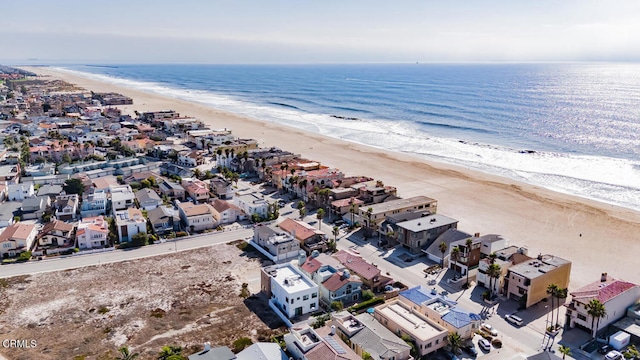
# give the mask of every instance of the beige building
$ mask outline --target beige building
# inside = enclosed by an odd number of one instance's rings
[[[16,223],[5,228],[0,235],[0,256],[3,258],[12,257],[18,255],[23,252],[31,250],[33,246],[37,233],[36,226],[32,224]]]
[[[376,320],[393,332],[397,334],[405,334],[411,337],[415,343],[420,356],[423,356],[434,352],[447,344],[448,331],[443,327],[435,323],[419,312],[414,310],[409,306],[398,300],[394,300],[375,308],[374,316]]]
[[[176,201],[178,206],[180,219],[187,230],[191,232],[215,228],[218,224],[218,220],[214,216],[214,209],[208,204],[194,204],[190,202],[180,202]]]
[[[371,231],[377,231],[381,223],[385,220],[387,215],[397,214],[402,212],[413,211],[429,212],[431,214],[435,214],[437,210],[437,200],[424,196],[416,196],[410,198],[393,200],[369,206],[360,206],[359,211],[359,215],[363,220],[365,228],[366,227]]]
[[[551,255],[539,255],[537,258],[511,266],[505,279],[505,283],[506,295],[510,298],[523,301],[526,295],[526,300],[523,305],[527,308],[548,297],[547,290],[548,285],[553,284],[563,289],[568,287],[570,279],[571,267],[571,262],[565,259]]]

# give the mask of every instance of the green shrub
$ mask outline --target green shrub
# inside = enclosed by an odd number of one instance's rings
[[[233,342],[232,346],[232,350],[235,354],[241,351],[247,347],[253,344],[253,343],[251,339],[246,337],[242,337]]]
[[[362,297],[363,301],[367,301],[372,299],[376,296],[375,295],[371,290],[365,290],[363,291],[362,292]]]
[[[344,307],[344,303],[343,305],[342,301],[332,301],[330,307],[331,305],[331,309],[335,311],[339,311],[343,309]]]
[[[351,311],[349,312],[354,312],[359,313],[371,307],[381,304],[385,302],[384,298],[376,297],[373,298],[369,300],[353,306],[349,309]]]
[[[101,307],[98,311],[99,314],[105,314],[110,311],[107,307]]]
[[[175,237],[183,237],[188,236],[188,233],[184,231],[179,231],[175,233]]]
[[[32,256],[32,252],[30,251],[26,251],[19,254],[17,261],[19,261],[21,262],[30,260]]]

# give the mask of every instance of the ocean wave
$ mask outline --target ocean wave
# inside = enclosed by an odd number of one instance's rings
[[[412,154],[426,159],[459,165],[468,168],[506,177],[566,193],[580,196],[640,210],[640,162],[634,160],[548,151],[528,146],[522,148],[494,145],[487,142],[488,136],[498,134],[501,128],[490,129],[474,126],[426,121],[422,118],[401,118],[388,119],[365,109],[377,106],[386,108],[394,106],[389,100],[354,96],[348,99],[360,107],[331,104],[330,95],[319,99],[305,99],[299,94],[286,98],[279,94],[268,101],[255,101],[250,97],[234,96],[213,91],[173,87],[169,82],[140,81],[67,69],[62,69],[78,75],[126,87],[191,101],[262,120],[299,128],[328,136],[392,151]],[[411,112],[418,116],[447,117],[467,123],[477,123],[477,118],[461,116],[459,110],[454,116],[440,112],[417,109],[402,109],[404,114]],[[353,116],[331,111],[336,109],[349,113],[363,113],[354,121],[335,121],[349,119]],[[289,103],[312,103],[312,110]],[[518,123],[506,124],[502,126],[518,127]],[[466,138],[457,137],[453,134],[465,134]],[[482,105],[493,107],[491,101]],[[523,132],[532,130],[522,126]],[[636,127],[629,124],[628,129]]]

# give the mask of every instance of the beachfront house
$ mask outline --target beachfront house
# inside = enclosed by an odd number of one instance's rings
[[[418,212],[427,212],[434,215],[437,211],[437,200],[424,196],[416,196],[410,198],[393,200],[369,206],[361,206],[359,209],[359,215],[363,222],[367,234],[371,235],[376,233],[380,230],[380,226],[385,220],[388,215],[411,211]],[[385,229],[381,230],[386,232]]]
[[[617,320],[626,316],[628,308],[640,301],[640,286],[633,283],[611,277],[606,273],[602,273],[601,278],[597,281],[580,288],[570,293],[571,297],[571,302],[566,305],[566,320],[571,328],[577,327],[585,330],[591,332],[592,320],[592,316],[588,312],[588,304],[595,299],[602,303],[606,311],[606,315],[597,321],[597,327],[596,332],[606,328]]]
[[[537,258],[514,265],[509,267],[507,275],[505,279],[505,292],[507,297],[517,300],[522,302],[523,307],[527,308],[548,297],[547,288],[550,284],[554,284],[562,289],[568,288],[571,270],[571,262],[557,256],[540,254]]]
[[[458,220],[439,214],[434,214],[403,222],[396,224],[398,234],[396,238],[398,243],[409,250],[413,254],[420,254],[425,249],[435,242],[438,237],[448,230],[453,229],[457,229]]]

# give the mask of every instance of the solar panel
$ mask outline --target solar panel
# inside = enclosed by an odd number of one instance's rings
[[[323,339],[339,354],[346,354],[346,352],[342,346],[333,338],[329,336],[327,336]]]

